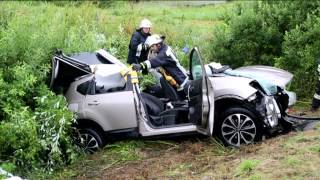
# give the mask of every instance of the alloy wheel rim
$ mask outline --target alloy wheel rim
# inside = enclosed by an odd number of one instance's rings
[[[91,153],[92,153],[96,152],[99,148],[99,146],[98,142],[96,138],[90,134],[86,133],[82,133],[84,134],[81,134],[81,142],[83,143],[81,143],[84,149],[84,151]]]
[[[247,115],[238,113],[239,114],[234,114],[230,115],[226,118],[224,120],[221,127],[222,136],[230,145],[238,147],[242,144],[248,144],[253,143],[256,136],[256,126],[253,120],[248,116]]]

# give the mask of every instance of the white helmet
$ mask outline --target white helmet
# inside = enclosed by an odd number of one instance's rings
[[[152,24],[150,20],[146,19],[143,19],[140,23],[139,29],[140,28],[151,28]]]
[[[163,42],[163,38],[161,38],[158,34],[154,34],[152,35],[147,37],[146,42],[145,40],[145,44],[149,47],[150,47],[155,44],[157,44]]]

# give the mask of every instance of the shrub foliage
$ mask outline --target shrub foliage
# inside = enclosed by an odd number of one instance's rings
[[[43,169],[51,170],[71,162],[77,157],[77,153],[71,139],[72,125],[74,121],[74,115],[67,108],[65,97],[53,94],[47,87],[46,82],[49,75],[52,55],[56,48],[64,49],[67,53],[83,51],[92,51],[100,48],[107,42],[103,38],[98,40],[99,35],[103,37],[96,26],[97,21],[91,20],[96,17],[89,16],[87,12],[98,13],[90,5],[87,11],[80,7],[76,11],[76,7],[58,7],[44,3],[28,2],[13,2],[9,3],[0,3],[0,59],[1,59],[0,70],[0,157],[3,162],[15,164],[20,173],[27,170]],[[84,12],[81,17],[79,11]]]
[[[295,76],[292,87],[300,97],[310,97],[313,92],[316,83],[316,68],[317,64],[316,59],[320,57],[319,48],[319,25],[320,1],[257,1],[253,2],[244,2],[236,3],[233,12],[224,16],[221,23],[214,27],[214,37],[212,43],[212,57],[217,60],[235,67],[258,64],[275,66],[291,71]]]

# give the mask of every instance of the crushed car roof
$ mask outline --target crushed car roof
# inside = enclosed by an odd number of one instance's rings
[[[82,52],[84,53],[79,53],[70,55],[69,57],[70,57],[79,61],[85,63],[89,65],[98,64],[110,64],[112,63],[98,53],[86,52]]]

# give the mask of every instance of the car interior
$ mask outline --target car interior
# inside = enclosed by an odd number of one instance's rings
[[[150,124],[155,127],[161,127],[174,125],[189,124],[195,124],[199,123],[199,112],[201,115],[201,108],[199,108],[199,105],[202,100],[202,79],[196,80],[191,81],[189,94],[184,98],[178,94],[177,90],[172,87],[162,76],[160,79],[161,90],[163,91],[163,97],[155,97],[152,93],[144,92],[141,93],[141,98],[142,98],[148,113],[149,117]]]
[[[141,94],[144,103],[146,108],[149,115],[149,120],[150,124],[156,127],[163,127],[186,124],[201,124],[202,104],[202,100],[203,96],[202,91],[202,85],[203,81],[201,63],[200,57],[198,53],[194,50],[190,55],[191,59],[191,65],[190,70],[191,74],[189,76],[190,81],[188,89],[188,94],[182,94],[170,85],[168,81],[166,81],[164,77],[160,77],[160,89],[161,93],[155,92],[146,91]]]
[[[147,116],[151,126],[157,128],[186,124],[196,124],[200,122],[199,112],[201,115],[202,101],[202,77],[191,81],[188,96],[181,96],[178,91],[171,86],[162,76],[160,82],[161,91],[162,96],[158,97],[154,94],[149,92],[142,92],[139,96],[148,115]],[[62,56],[55,63],[59,63],[58,76],[55,80],[55,87],[54,85],[55,92],[65,93],[70,83],[80,77],[89,73],[84,67],[85,62],[81,61],[82,56],[70,58],[66,56]],[[97,85],[100,83],[94,78],[77,86],[77,91],[83,95],[90,94],[90,95],[116,92],[120,91],[133,90],[132,84],[128,81],[123,85],[105,89],[104,85]],[[90,55],[85,54],[87,58]]]

